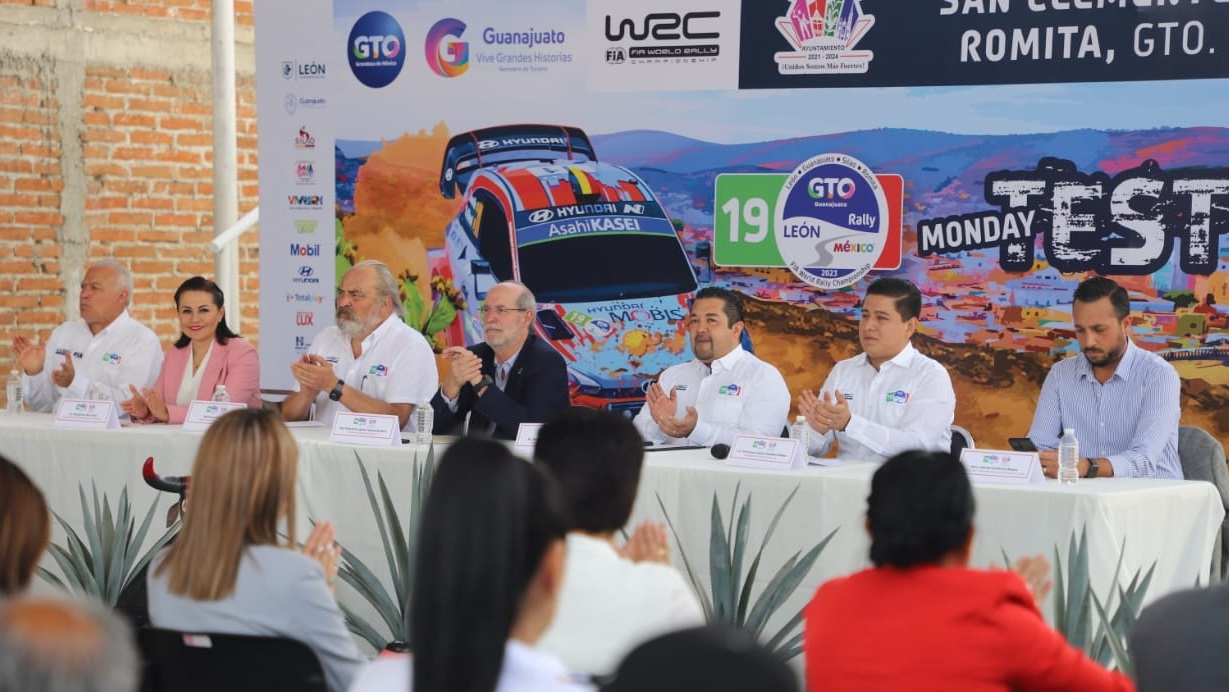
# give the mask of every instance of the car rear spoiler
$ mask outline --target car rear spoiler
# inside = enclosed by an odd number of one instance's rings
[[[541,160],[540,152],[547,150],[560,153],[559,159],[583,158],[587,160],[597,160],[593,145],[584,131],[576,127],[541,124],[518,124],[485,128],[459,134],[451,138],[445,150],[440,177],[440,189],[443,196],[450,200],[458,194],[458,180],[466,173],[484,166],[483,157],[490,154],[523,151],[540,153],[520,160],[513,156],[502,156],[498,159],[500,164],[523,160]]]

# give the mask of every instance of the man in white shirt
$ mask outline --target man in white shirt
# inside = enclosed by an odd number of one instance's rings
[[[129,398],[129,386],[151,387],[156,380],[163,360],[163,350],[157,336],[148,328],[132,319],[127,312],[133,290],[132,276],[127,267],[111,259],[97,261],[88,269],[82,282],[79,303],[80,319],[66,322],[55,328],[46,343],[37,343],[24,336],[17,336],[13,343],[13,351],[23,372],[24,401],[31,411],[51,411],[60,398],[78,399],[103,398],[116,402]]]
[[[689,328],[695,360],[667,368],[646,393],[646,402],[633,422],[644,440],[655,444],[730,445],[738,434],[779,437],[786,427],[790,396],[787,385],[777,369],[744,350],[740,343],[745,328],[740,297],[728,289],[709,287],[697,292],[690,315]]]
[[[837,363],[824,383],[820,397],[808,389],[800,393],[797,406],[813,430],[808,452],[817,456],[827,452],[834,440],[839,443],[839,459],[881,462],[902,451],[913,449],[949,451],[956,399],[948,371],[943,365],[915,350],[910,341],[918,326],[922,300],[918,288],[905,279],[880,278],[869,286],[861,308],[858,337],[864,353]]]
[[[290,366],[296,380],[295,391],[283,401],[282,415],[285,420],[302,420],[308,417],[314,403],[316,419],[330,425],[338,412],[398,415],[402,429],[407,429],[415,406],[430,399],[439,382],[432,349],[422,335],[403,322],[403,309],[396,281],[388,267],[381,262],[369,260],[353,266],[345,275],[337,292],[336,326],[327,328],[314,339],[306,354]]]
[[[552,624],[539,641],[538,647],[559,657],[573,672],[594,675],[608,675],[629,651],[644,641],[663,633],[702,624],[705,618],[695,593],[681,574],[670,566],[669,545],[663,525],[644,522],[621,549],[614,544],[616,534],[627,524],[636,496],[644,454],[641,438],[625,417],[606,411],[573,407],[550,419],[539,431],[534,452],[535,462],[547,469],[558,482],[570,522],[563,582]]]

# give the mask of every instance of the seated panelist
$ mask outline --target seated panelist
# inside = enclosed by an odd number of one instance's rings
[[[120,403],[121,407],[135,421],[181,424],[185,419],[192,400],[211,400],[219,386],[225,386],[230,401],[246,403],[250,407],[259,408],[261,404],[259,386],[260,372],[258,350],[237,336],[226,324],[223,292],[214,281],[196,275],[181,284],[174,297],[181,330],[181,337],[167,352],[154,387],[141,389],[130,385],[133,397]]]
[[[430,399],[440,383],[432,349],[423,336],[403,321],[404,309],[396,279],[387,265],[375,260],[366,260],[355,265],[342,277],[336,297],[336,326],[327,327],[314,338],[306,353],[290,367],[295,380],[293,392],[283,402],[281,410],[284,421],[304,420],[310,417],[314,406],[316,419],[330,426],[338,413],[348,412],[368,414],[397,415],[402,430],[413,431],[412,413],[417,405]]]
[[[127,266],[109,258],[100,260],[90,266],[80,284],[79,308],[80,318],[64,322],[54,329],[46,342],[19,335],[13,339],[13,353],[23,373],[24,404],[32,411],[52,412],[61,399],[103,399],[118,402],[127,396],[131,383],[145,388],[154,382],[163,358],[161,345],[155,333],[131,317],[127,309],[133,293],[133,278]]]

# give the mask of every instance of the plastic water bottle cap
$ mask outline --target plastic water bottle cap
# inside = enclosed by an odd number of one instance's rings
[[[804,423],[807,421],[806,420],[805,416],[799,415],[797,417],[796,415],[795,423]]]
[[[1074,428],[1064,428],[1064,435],[1070,434],[1074,435]]]

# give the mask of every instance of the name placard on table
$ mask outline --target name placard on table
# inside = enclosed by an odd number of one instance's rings
[[[735,438],[725,462],[729,466],[748,468],[785,470],[805,468],[807,462],[806,450],[800,448],[797,440],[777,437],[767,437],[740,435]]]
[[[542,423],[521,423],[518,428],[517,435],[514,443],[514,447],[532,451],[536,444],[539,432],[542,426]]]
[[[967,448],[962,450],[960,460],[964,465],[971,481],[985,483],[1010,484],[1037,484],[1044,483],[1044,475],[1041,468],[1038,452],[1024,452]]]
[[[183,424],[184,430],[205,431],[213,422],[226,413],[233,410],[245,408],[246,404],[242,402],[217,402],[205,400],[192,400]]]
[[[329,441],[338,443],[373,446],[398,446],[402,445],[400,420],[396,415],[343,412],[335,415]]]
[[[116,429],[120,427],[115,403],[113,401],[62,399],[52,426],[58,428],[87,429]]]

